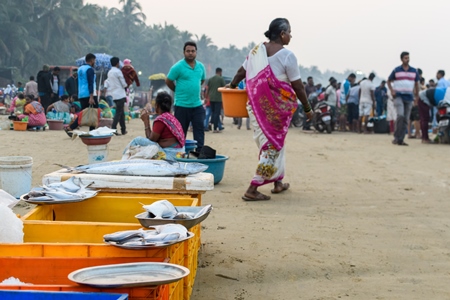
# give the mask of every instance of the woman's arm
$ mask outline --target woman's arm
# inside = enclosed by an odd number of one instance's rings
[[[48,113],[50,110],[54,108],[54,104],[52,104],[48,106],[46,113]]]
[[[303,83],[301,79],[296,80],[291,82],[292,87],[294,90],[298,99],[299,99],[303,106],[303,109],[309,121],[312,117],[312,109],[310,104],[307,98],[305,90]]]
[[[244,78],[245,80],[246,74],[246,70],[241,66],[238,70],[236,74],[232,80],[229,85],[230,88],[236,88],[240,81],[241,82]]]

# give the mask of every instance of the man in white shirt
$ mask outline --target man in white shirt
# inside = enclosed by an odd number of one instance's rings
[[[330,107],[332,119],[335,120],[336,116],[336,112],[337,96],[336,92],[337,84],[337,80],[333,78],[330,78],[330,84],[327,88],[325,92],[325,100],[326,102]]]
[[[122,136],[123,135],[127,134],[125,122],[125,118],[124,107],[126,100],[126,94],[125,89],[127,85],[122,72],[119,68],[120,64],[120,61],[118,57],[112,57],[110,61],[111,61],[112,68],[108,73],[108,83],[107,92],[113,99],[116,108],[116,112],[113,120],[112,129],[117,129],[117,124],[120,124]]]
[[[364,130],[364,133],[368,133],[369,131],[367,127],[368,121],[373,109],[375,109],[375,98],[374,94],[375,86],[373,83],[373,78],[374,80],[376,74],[372,73],[369,75],[369,79],[363,80],[360,84],[359,99],[360,97],[359,108],[359,118],[360,126],[359,128]]]
[[[443,70],[439,70],[437,73],[436,77],[438,80],[436,87],[437,88],[446,88],[450,87],[450,82],[445,79],[445,71]]]

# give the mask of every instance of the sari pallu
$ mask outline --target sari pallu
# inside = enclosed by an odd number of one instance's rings
[[[246,75],[247,92],[249,100],[248,110],[251,121],[254,128],[254,139],[260,151],[259,158],[259,163],[251,184],[255,186],[259,186],[273,182],[280,181],[284,178],[285,166],[285,140],[292,117],[298,106],[295,93],[290,84],[277,78],[270,67],[265,46],[261,43],[251,51],[248,57]]]
[[[183,129],[181,125],[177,119],[171,114],[167,112],[158,116],[155,120],[155,121],[159,121],[164,123],[166,126],[171,132],[177,140],[179,144],[174,147],[175,148],[180,148],[184,147],[185,143],[185,138]]]

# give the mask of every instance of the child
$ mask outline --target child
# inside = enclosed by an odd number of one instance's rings
[[[131,64],[131,60],[129,59],[125,59],[123,63],[124,65],[121,70],[128,86],[126,87],[128,88],[133,84],[131,83],[136,82],[136,84],[139,88],[140,84],[139,79],[137,74],[134,68]]]

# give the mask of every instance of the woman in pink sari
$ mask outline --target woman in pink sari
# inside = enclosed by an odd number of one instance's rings
[[[160,159],[175,160],[177,153],[184,153],[185,137],[182,127],[179,121],[170,113],[173,101],[171,96],[165,92],[159,92],[156,97],[156,105],[155,110],[158,115],[153,123],[153,128],[150,127],[149,112],[145,109],[141,111],[141,118],[144,123],[146,137],[138,137],[132,140],[125,150],[124,155],[131,147],[140,146],[144,147],[149,146],[158,146],[159,150],[157,155],[152,159]]]
[[[247,108],[254,131],[254,139],[260,151],[258,167],[249,187],[241,199],[248,201],[269,200],[270,196],[261,193],[256,189],[264,184],[274,183],[274,188],[270,191],[275,194],[283,192],[289,188],[289,184],[282,182],[285,172],[285,140],[292,117],[297,108],[297,98],[302,102],[307,118],[311,120],[312,114],[311,107],[307,99],[296,58],[294,54],[283,46],[289,44],[291,37],[291,29],[288,19],[278,18],[271,22],[269,29],[265,34],[269,42],[259,44],[252,49],[247,58],[229,85],[230,88],[235,88],[241,80],[246,79],[247,91],[249,101]]]
[[[42,105],[38,101],[34,100],[34,96],[32,95],[27,95],[25,96],[26,102],[24,106],[24,114],[20,115],[19,118],[21,120],[26,117],[28,116],[28,128],[37,127],[41,127],[45,126],[46,122],[46,118],[44,109]]]

